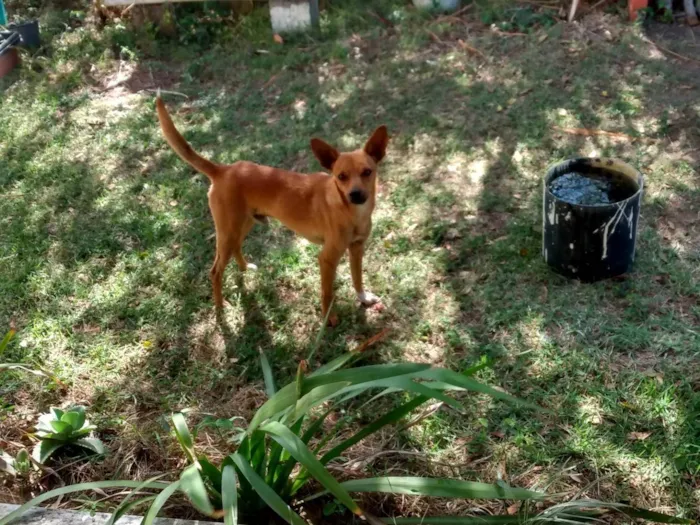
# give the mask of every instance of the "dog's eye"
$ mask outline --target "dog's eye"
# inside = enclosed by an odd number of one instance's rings
[[[346,181],[348,178],[347,174],[341,172],[338,176],[337,176],[340,181]]]
[[[367,177],[371,176],[372,172],[372,170],[370,169],[366,169],[362,172],[361,176],[366,178]]]

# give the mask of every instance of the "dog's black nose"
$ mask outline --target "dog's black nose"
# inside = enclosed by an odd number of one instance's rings
[[[356,189],[352,190],[349,194],[350,201],[354,204],[362,204],[367,200],[367,196],[366,195],[362,190]]]

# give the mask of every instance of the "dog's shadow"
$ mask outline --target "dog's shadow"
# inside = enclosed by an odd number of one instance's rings
[[[266,302],[278,305],[277,293],[273,285],[262,285],[265,289],[253,288],[250,282],[246,286],[244,274],[237,273],[230,278],[235,279],[235,288],[238,292],[236,308],[240,311],[242,319],[234,328],[227,311],[231,306],[216,311],[216,323],[224,340],[224,347],[227,359],[247,368],[245,375],[251,378],[262,377],[260,355],[264,354],[272,364],[274,375],[282,380],[291,378],[300,360],[313,356],[311,366],[316,367],[350,350],[351,341],[355,340],[359,344],[370,335],[372,328],[367,316],[367,308],[349,301],[339,300],[337,296],[331,309],[340,317],[341,323],[335,327],[324,326],[324,322],[319,318],[317,332],[304,343],[287,338],[274,337],[273,324],[266,316],[264,306],[260,303],[259,296],[263,294]]]

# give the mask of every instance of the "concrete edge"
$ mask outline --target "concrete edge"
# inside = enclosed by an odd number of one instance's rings
[[[85,512],[81,512],[68,510],[57,510],[38,507],[29,511],[21,518],[13,522],[14,525],[105,525],[111,514],[103,513],[98,513],[90,514]],[[162,518],[157,518],[154,522],[155,525],[220,525],[215,522]],[[117,525],[139,525],[143,517],[139,516],[124,516],[117,523]],[[0,502],[0,519],[20,507],[18,505],[4,504]]]

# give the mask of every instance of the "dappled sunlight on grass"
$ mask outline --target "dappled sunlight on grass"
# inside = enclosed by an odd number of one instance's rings
[[[586,38],[597,27],[559,24],[525,36],[505,37],[467,16],[462,23],[442,23],[394,3],[396,29],[363,15],[350,24],[339,7],[324,22],[325,33],[276,45],[244,19],[234,41],[201,49],[164,41],[153,55],[139,48],[131,32],[111,25],[102,36],[79,30],[54,40],[55,56],[42,73],[25,70],[4,90],[0,125],[0,196],[7,211],[0,221],[0,323],[16,322],[19,332],[6,357],[43,363],[69,385],[68,394],[13,380],[4,392],[0,415],[76,401],[88,403],[116,452],[100,475],[132,474],[143,478],[178,467],[167,455],[174,445],[159,416],[189,406],[218,417],[247,416],[263,401],[258,353],[266,352],[278,380],[286,383],[313,346],[320,328],[318,248],[273,222],[254,227],[242,250],[260,269],[241,276],[234,263],[227,269],[224,293],[230,304],[219,320],[211,305],[208,272],[214,256],[213,226],[206,203],[207,179],[179,160],[163,140],[154,114],[151,81],[190,97],[164,96],[176,124],[197,151],[219,162],[246,160],[303,171],[320,171],[308,142],[315,135],[343,149],[361,148],[374,127],[386,123],[393,140],[379,171],[380,193],[364,264],[366,287],[384,300],[381,308],[358,308],[346,257],[338,269],[336,305],[341,325],[325,333],[310,366],[316,367],[388,327],[392,332],[366,356],[373,363],[403,358],[465,370],[484,356],[494,363],[479,378],[556,412],[534,415],[480,396],[464,395],[466,415],[444,408],[413,426],[352,453],[372,453],[375,446],[416,451],[422,459],[386,462],[392,468],[527,485],[546,482],[571,494],[589,486],[589,494],[693,512],[699,497],[692,478],[700,463],[696,447],[698,310],[698,144],[697,77],[662,56],[649,60],[650,49],[633,28],[612,20],[614,40]],[[578,155],[613,155],[640,167],[647,183],[634,273],[619,279],[584,286],[551,273],[541,259],[541,179],[550,163]],[[554,126],[598,129],[629,134],[631,138],[584,137],[555,130]],[[120,69],[116,48],[123,48],[127,81],[105,90]],[[216,436],[203,429],[199,440],[216,450]],[[691,86],[678,101],[667,94],[678,85]],[[21,440],[29,427],[19,422],[12,437]],[[461,49],[458,38],[476,47],[484,56]],[[379,468],[385,463],[368,462],[359,470]]]

